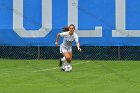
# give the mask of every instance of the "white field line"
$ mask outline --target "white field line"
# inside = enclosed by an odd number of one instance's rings
[[[54,68],[46,69],[38,70],[32,72],[37,72],[48,71],[58,69],[62,67],[52,67]],[[86,61],[84,62],[83,62],[72,64],[72,66],[82,64],[89,63],[91,61]]]

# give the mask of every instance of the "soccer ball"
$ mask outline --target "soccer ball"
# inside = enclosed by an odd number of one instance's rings
[[[72,66],[70,65],[68,65],[64,67],[64,71],[67,72],[73,71],[72,70]]]

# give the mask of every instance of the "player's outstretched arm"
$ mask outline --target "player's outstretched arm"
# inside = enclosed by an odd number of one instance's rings
[[[82,49],[80,47],[80,43],[78,42],[76,44],[77,46],[77,48],[81,53]]]
[[[55,45],[58,46],[58,42],[60,37],[60,33],[58,33],[58,36],[57,34]]]

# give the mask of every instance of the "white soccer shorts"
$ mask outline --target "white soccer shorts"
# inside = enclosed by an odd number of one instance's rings
[[[60,53],[68,52],[72,52],[72,48],[67,49],[61,46],[60,47]]]

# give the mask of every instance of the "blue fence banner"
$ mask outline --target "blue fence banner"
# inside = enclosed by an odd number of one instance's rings
[[[64,26],[68,26],[70,24],[74,24],[76,28],[76,30],[75,30],[79,37],[79,40],[81,44],[81,46],[139,46],[140,44],[140,10],[139,12],[140,6],[140,0],[58,0],[4,0],[0,0],[0,45],[3,46],[55,46],[55,39],[57,34],[63,31],[61,31]],[[60,43],[62,42],[62,38],[61,37]]]

